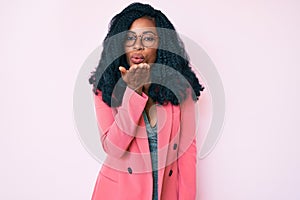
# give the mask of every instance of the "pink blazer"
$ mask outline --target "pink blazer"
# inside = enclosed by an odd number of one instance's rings
[[[110,107],[102,101],[102,94],[95,95],[95,107],[102,146],[107,155],[107,157],[99,173],[94,189],[92,200],[152,200],[153,181],[151,167],[151,159],[150,155],[146,129],[142,113],[148,99],[147,94],[140,95],[127,87],[124,94],[121,106],[114,108]],[[166,105],[157,105],[158,159],[158,192],[160,200],[195,200],[196,196],[196,145],[195,134],[196,130],[195,125],[195,103],[190,96],[179,106],[175,106],[170,103]]]

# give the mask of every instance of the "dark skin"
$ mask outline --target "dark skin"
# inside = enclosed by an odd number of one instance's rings
[[[127,61],[131,67],[127,70],[122,66],[119,67],[120,72],[123,79],[127,86],[132,89],[136,92],[141,95],[143,92],[148,95],[148,91],[150,84],[150,74],[151,64],[155,62],[158,44],[158,40],[156,40],[152,47],[144,47],[140,39],[138,38],[133,46],[129,47],[125,47]],[[142,35],[142,34],[147,32],[151,32],[157,35],[157,31],[156,29],[154,20],[147,18],[142,17],[134,21],[131,26],[129,30],[134,32],[138,36]],[[157,115],[156,108],[155,104],[149,96],[147,103],[145,107],[145,111],[151,126],[153,127],[157,122]]]

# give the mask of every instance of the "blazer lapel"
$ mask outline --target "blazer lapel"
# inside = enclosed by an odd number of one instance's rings
[[[172,133],[173,119],[172,112],[172,104],[168,103],[167,105],[156,105],[157,117],[157,137],[158,145],[157,143],[158,149],[158,193],[160,197],[162,189],[163,180],[166,164],[168,153],[170,137]],[[140,127],[137,132],[136,138],[138,146],[140,151],[139,155],[143,158],[145,165],[145,172],[149,172],[152,170],[151,159],[148,140],[147,135],[144,119],[142,115],[140,123],[139,122]]]
[[[173,123],[172,116],[172,107],[171,103],[167,103],[169,104],[163,106],[159,105],[157,105],[157,116],[158,146],[158,191],[159,196],[160,196],[162,188],[164,174],[165,170],[166,160],[167,159],[169,142],[172,129],[172,121]]]
[[[139,127],[137,131],[136,138],[137,144],[140,151],[139,152],[136,156],[140,159],[142,158],[144,161],[144,163],[145,165],[139,170],[141,172],[151,172],[152,168],[151,157],[149,147],[148,138],[145,124],[143,115],[142,115],[140,120]]]

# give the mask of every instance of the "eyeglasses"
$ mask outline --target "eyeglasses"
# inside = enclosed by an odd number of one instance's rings
[[[144,47],[152,47],[155,43],[158,36],[151,32],[143,33],[143,34],[138,36],[133,32],[129,32],[126,34],[125,41],[125,45],[126,47],[130,47],[134,46],[138,37],[141,39],[141,42]]]

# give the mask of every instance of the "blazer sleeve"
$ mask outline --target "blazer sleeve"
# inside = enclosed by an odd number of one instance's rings
[[[135,92],[135,91],[127,87],[125,90],[121,106],[114,108],[109,107],[102,99],[102,92],[98,90],[98,95],[94,95],[95,97],[95,109],[102,146],[104,150],[108,155],[116,158],[120,158],[125,153],[129,146],[135,136],[141,116],[149,96],[143,93],[140,95]]]
[[[185,100],[181,106],[181,127],[179,148],[178,155],[179,153],[178,166],[178,178],[179,183],[178,187],[179,195],[179,200],[196,200],[196,164],[197,158],[196,160],[197,155],[196,138],[196,106],[195,108],[196,103],[195,103],[192,98],[190,94],[189,97]]]

